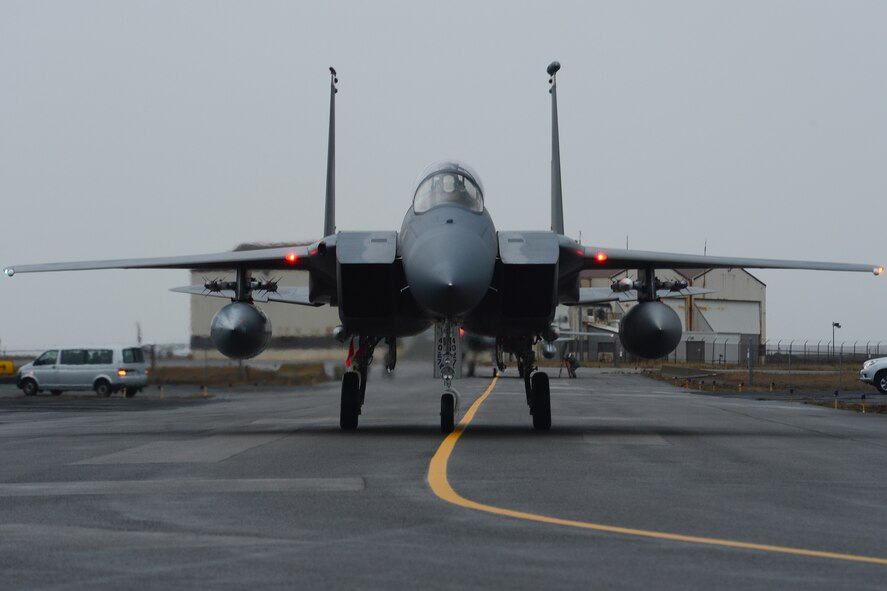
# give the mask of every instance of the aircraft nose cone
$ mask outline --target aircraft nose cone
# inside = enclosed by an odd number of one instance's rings
[[[435,316],[451,318],[462,316],[478,305],[483,298],[491,282],[495,260],[481,240],[472,235],[464,235],[455,240],[446,236],[433,237],[416,244],[409,257],[404,262],[407,278],[412,294],[419,306]]]

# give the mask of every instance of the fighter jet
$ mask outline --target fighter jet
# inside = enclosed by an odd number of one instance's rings
[[[458,395],[452,384],[457,375],[459,330],[463,327],[474,334],[495,339],[499,365],[505,352],[513,354],[522,368],[526,397],[535,430],[551,428],[549,375],[537,368],[534,350],[537,343],[550,345],[560,337],[554,319],[556,306],[630,299],[640,302],[623,317],[618,331],[625,349],[644,358],[659,358],[676,349],[682,330],[680,319],[661,298],[704,293],[684,283],[658,281],[656,268],[778,268],[881,273],[884,269],[875,265],[705,256],[586,246],[565,235],[559,148],[556,77],[561,65],[555,61],[547,67],[552,116],[551,197],[551,226],[547,231],[498,231],[485,204],[486,192],[478,174],[466,164],[449,160],[432,164],[419,176],[399,232],[337,231],[335,223],[335,103],[338,79],[335,69],[330,68],[330,101],[324,237],[310,245],[202,255],[9,266],[4,272],[10,276],[20,273],[105,269],[166,268],[235,270],[235,281],[214,281],[173,290],[198,295],[207,294],[232,300],[212,318],[211,338],[220,352],[238,360],[258,355],[269,342],[272,327],[255,302],[273,301],[310,306],[337,306],[341,323],[333,332],[338,341],[350,343],[341,389],[340,425],[343,430],[356,430],[364,401],[369,367],[375,349],[383,340],[388,349],[385,364],[392,371],[396,363],[397,339],[435,328],[435,374],[443,380],[440,410],[440,431],[452,432],[458,411]],[[593,268],[637,269],[637,279],[622,279],[609,288],[579,288],[580,271]],[[309,273],[309,287],[286,287],[253,278],[252,270],[297,269]]]

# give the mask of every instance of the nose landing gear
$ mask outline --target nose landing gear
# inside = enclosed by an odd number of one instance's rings
[[[441,377],[444,382],[445,390],[441,397],[440,429],[442,433],[447,434],[452,433],[455,427],[455,418],[459,405],[459,396],[456,390],[452,388],[452,382],[456,375],[456,370],[461,364],[458,334],[457,327],[450,321],[446,320],[436,324],[435,329],[436,344],[435,351],[435,377]]]

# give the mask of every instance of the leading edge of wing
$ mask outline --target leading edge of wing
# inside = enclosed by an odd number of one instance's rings
[[[305,268],[305,263],[316,251],[313,246],[294,246],[216,253],[210,254],[144,258],[80,261],[9,266],[3,271],[10,277],[17,273],[114,269],[231,269],[240,266],[258,269],[294,269]]]
[[[884,271],[881,265],[814,261],[711,256],[705,255],[695,255],[634,250],[601,248],[588,246],[583,247],[585,251],[583,268],[588,269],[627,269],[651,266],[661,268],[739,268],[786,269],[861,272],[867,272],[879,275]]]

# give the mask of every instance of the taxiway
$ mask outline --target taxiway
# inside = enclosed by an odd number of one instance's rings
[[[12,386],[0,386],[0,569],[5,587],[38,589],[299,588],[602,588],[883,589],[887,566],[887,418],[806,405],[696,394],[630,374],[581,370],[579,380],[551,379],[553,427],[548,433],[533,431],[520,380],[480,378],[459,380],[463,415],[487,391],[470,422],[447,439],[438,432],[439,383],[428,376],[428,366],[405,364],[388,380],[375,367],[357,432],[338,430],[338,383],[309,388],[216,390],[204,401],[194,389],[170,388],[162,401],[154,389],[130,400],[87,396],[21,398]]]

